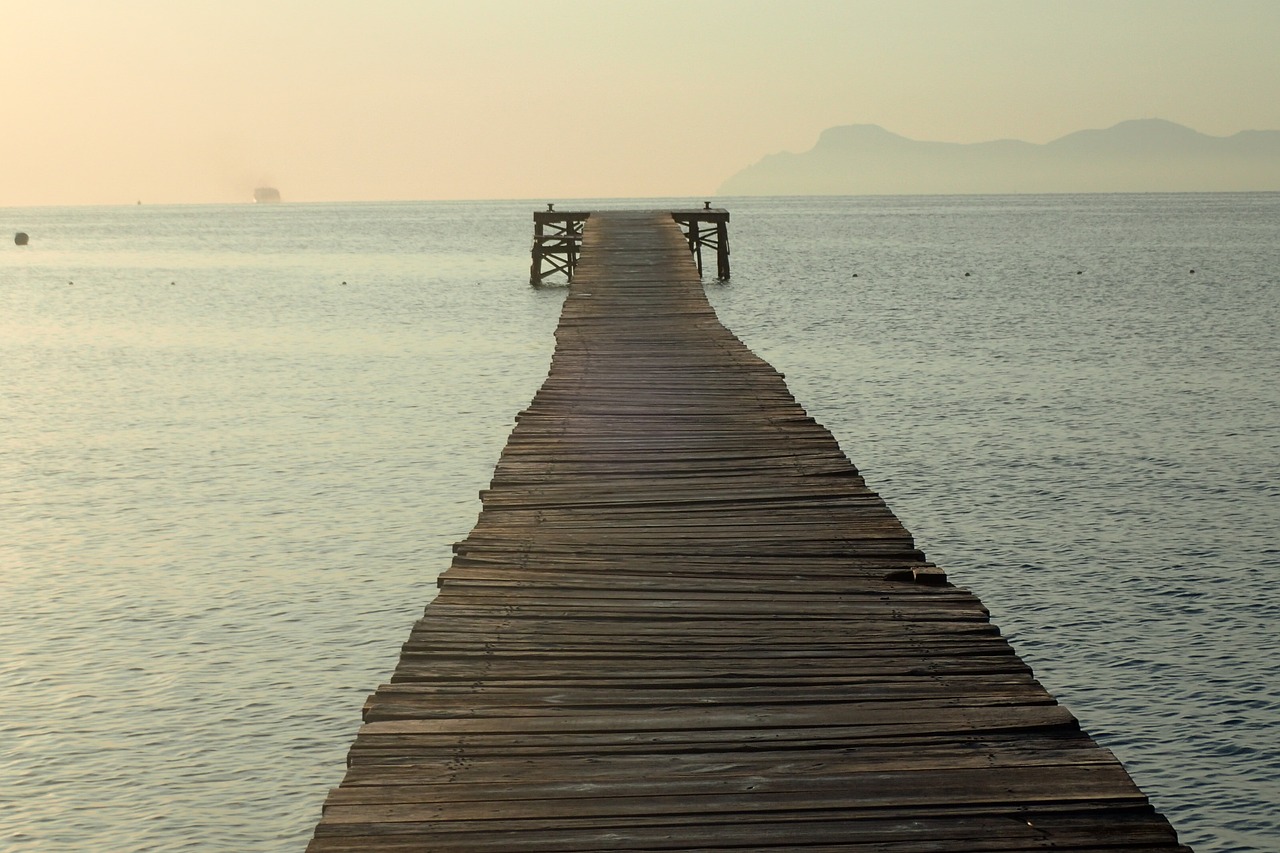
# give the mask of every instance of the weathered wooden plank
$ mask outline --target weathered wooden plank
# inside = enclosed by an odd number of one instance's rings
[[[989,769],[943,769],[832,774],[817,772],[799,778],[661,782],[637,781],[628,785],[603,786],[569,782],[523,786],[455,784],[338,791],[325,806],[325,820],[330,824],[406,823],[443,820],[482,821],[493,818],[494,802],[501,802],[502,820],[539,819],[550,813],[567,819],[643,816],[659,813],[673,817],[754,814],[830,809],[869,810],[880,808],[998,805],[1019,801],[1102,802],[1139,806],[1147,803],[1117,764],[1060,765],[1047,772],[1045,767],[1002,767],[1003,789],[984,785]]]
[[[741,751],[730,747],[693,752],[619,755],[606,762],[589,755],[522,757],[469,757],[463,762],[450,757],[394,766],[351,766],[343,779],[343,786],[364,785],[446,784],[456,781],[483,783],[528,784],[552,781],[574,781],[604,784],[642,779],[677,780],[690,779],[803,777],[815,772],[870,772],[880,770],[926,770],[938,768],[1074,765],[1115,762],[1114,757],[1078,731],[1045,735],[1029,734],[1015,741],[994,743],[979,736],[915,738],[909,752],[896,743],[889,745],[861,744],[834,750],[810,748]]]
[[[625,824],[575,821],[465,822],[423,831],[419,825],[382,825],[383,834],[320,836],[309,851],[396,850],[506,851],[518,840],[519,849],[571,851],[618,850],[643,851],[672,850],[721,850],[892,851],[896,853],[942,851],[1049,850],[1187,850],[1170,843],[1171,831],[1158,827],[1148,806],[1097,804],[1088,817],[1078,810],[1043,808],[1002,812],[936,809],[927,814],[900,812],[849,813],[807,809],[787,815],[745,813],[709,819],[674,822],[671,818],[636,817]],[[1095,827],[1100,816],[1107,821],[1109,832],[1102,836]]]

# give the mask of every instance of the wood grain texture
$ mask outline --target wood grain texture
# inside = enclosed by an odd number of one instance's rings
[[[781,376],[720,324],[705,298],[684,237],[668,212],[591,213],[546,381],[519,419],[482,498],[483,510],[404,647],[392,678],[368,699],[342,784],[331,792],[309,848],[312,853],[363,851],[880,851],[1187,850],[1112,755],[1095,744],[1018,659],[973,594],[950,585],[826,431],[794,401]]]

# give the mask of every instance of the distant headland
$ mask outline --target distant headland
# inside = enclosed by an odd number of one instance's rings
[[[281,201],[281,196],[277,188],[271,187],[259,187],[254,190],[253,197],[255,203],[276,203]]]
[[[965,144],[911,140],[872,124],[841,126],[824,130],[813,148],[805,153],[773,153],[726,179],[716,195],[1003,194],[1007,193],[1280,191],[1280,130],[1248,130],[1229,137],[1213,137],[1163,119],[1125,121],[1107,129],[1079,131],[1044,144],[1007,140]]]

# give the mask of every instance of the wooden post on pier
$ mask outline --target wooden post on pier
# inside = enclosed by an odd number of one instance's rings
[[[730,277],[729,257],[728,214],[726,210],[725,218],[716,222],[717,239],[716,243],[717,255],[718,279],[727,281]]]
[[[700,221],[697,219],[692,219],[687,222],[686,238],[690,246],[691,251],[694,255],[699,276],[703,275],[702,243],[700,231]]]

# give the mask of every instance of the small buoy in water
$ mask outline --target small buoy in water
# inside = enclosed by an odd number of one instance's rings
[[[964,273],[965,277],[969,277],[971,274],[968,272]]]
[[[858,273],[854,273],[853,272],[852,277],[856,278],[860,276],[859,275]]]
[[[1195,274],[1195,270],[1193,269],[1192,269],[1188,271],[1191,274]]]
[[[341,282],[341,285],[346,287],[347,283],[345,280]]]
[[[1080,271],[1079,269],[1076,274],[1079,275],[1083,274],[1082,273],[1081,269]]]
[[[19,231],[15,235],[14,240],[16,245],[27,245],[29,241],[29,237],[27,233]]]

